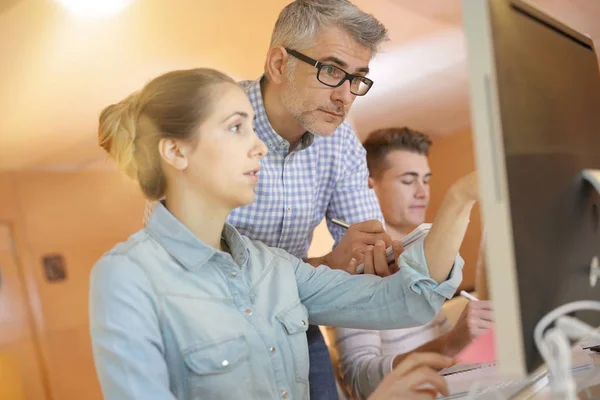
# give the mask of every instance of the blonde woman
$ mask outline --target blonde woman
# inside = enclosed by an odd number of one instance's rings
[[[105,109],[100,116],[99,142],[124,172],[137,181],[145,196],[151,200],[163,199],[154,210],[146,227],[105,254],[94,267],[91,277],[90,322],[95,364],[105,399],[307,399],[309,364],[306,333],[309,323],[372,329],[402,328],[426,323],[438,312],[444,300],[452,296],[461,280],[462,259],[457,258],[446,281],[439,283],[429,277],[422,242],[403,252],[399,260],[400,272],[385,279],[374,275],[356,275],[322,266],[316,268],[284,252],[244,237],[225,220],[232,209],[253,202],[254,187],[260,178],[260,162],[268,150],[253,131],[254,111],[244,91],[225,75],[209,68],[169,72],[149,82],[141,91]],[[430,388],[446,394],[446,384],[430,369],[449,365],[450,360],[435,354],[431,359],[415,360],[388,382],[381,397],[401,392],[404,398],[434,398]],[[369,268],[386,263],[384,246],[380,243],[366,252],[365,262]],[[406,380],[408,386],[396,386]]]

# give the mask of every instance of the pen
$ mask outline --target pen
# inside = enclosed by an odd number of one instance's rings
[[[389,265],[393,264],[394,262],[394,254],[391,246],[386,249],[386,256],[388,264]],[[344,221],[338,219],[332,218],[331,222],[334,224],[346,229],[350,228],[350,224]],[[356,273],[361,275],[364,271],[364,264],[361,264],[356,267]]]
[[[351,225],[346,222],[335,218],[332,218],[331,222],[334,224],[339,226],[345,229],[349,229],[350,226]],[[356,273],[358,274],[362,274],[364,271],[364,264],[361,264],[356,267]]]
[[[348,223],[338,219],[333,218],[331,221],[334,224],[346,229],[349,229],[350,225]]]
[[[471,301],[479,301],[479,299],[475,297],[463,290],[461,290],[460,293],[460,295],[466,298]]]

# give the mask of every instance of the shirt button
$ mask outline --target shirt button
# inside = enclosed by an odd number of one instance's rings
[[[250,309],[246,309],[245,312],[246,315],[252,315],[252,310]]]
[[[275,347],[270,347],[269,351],[272,353],[275,353],[276,350]]]
[[[281,146],[285,146],[286,144],[285,140],[284,142],[283,140],[280,144]]]
[[[221,362],[221,366],[223,367],[227,367],[229,364],[228,360],[224,360]]]
[[[292,209],[293,208],[289,207],[288,206],[287,211],[291,211]]]
[[[233,271],[230,273],[231,278],[232,277],[233,278],[237,277],[237,272]]]
[[[288,392],[286,391],[282,391],[281,396],[281,397],[285,399],[288,398]]]

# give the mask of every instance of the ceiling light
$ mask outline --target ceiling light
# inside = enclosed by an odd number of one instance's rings
[[[55,0],[74,14],[80,17],[91,17],[112,15],[118,13],[131,3],[133,0]]]

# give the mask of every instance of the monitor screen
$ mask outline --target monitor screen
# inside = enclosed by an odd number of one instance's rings
[[[498,0],[488,1],[463,0],[464,21],[467,40],[472,123],[482,199],[483,226],[487,236],[486,246],[489,286],[497,318],[496,349],[501,372],[508,374],[525,375],[541,365],[542,359],[535,346],[533,334],[536,323],[547,313],[558,306],[572,301],[588,299],[600,300],[600,285],[591,287],[589,276],[593,256],[600,256],[599,196],[581,177],[582,170],[590,168],[600,169],[600,76],[597,56],[589,39],[521,1]],[[600,325],[600,318],[592,313],[578,317],[596,326]]]

